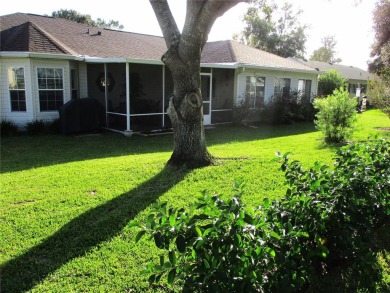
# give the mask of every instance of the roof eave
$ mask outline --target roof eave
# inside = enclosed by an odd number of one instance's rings
[[[62,54],[57,54],[30,52],[10,51],[0,51],[0,57],[13,58],[33,58],[50,59],[71,60],[83,61],[83,56],[77,56]]]
[[[234,63],[200,63],[201,67],[206,68],[220,68],[233,69],[237,69],[238,67],[238,63],[236,62],[232,62]]]
[[[316,69],[301,69],[297,68],[279,67],[265,66],[254,64],[244,63],[240,63],[237,67],[244,68],[263,69],[267,70],[278,71],[298,72],[302,73],[317,74],[325,74],[325,72],[314,70]]]
[[[159,65],[163,65],[163,63],[161,60],[149,59],[130,58],[120,57],[98,57],[84,56],[84,58],[85,62],[90,63],[133,63],[142,64]]]

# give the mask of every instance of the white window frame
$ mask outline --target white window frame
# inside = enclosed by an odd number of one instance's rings
[[[313,82],[311,79],[299,79],[298,82],[298,88],[299,96],[301,97],[305,97],[311,99],[311,89]],[[310,90],[308,93],[307,88],[307,83],[310,82]],[[302,80],[302,89],[300,89],[300,83]],[[308,94],[309,96],[306,95]]]
[[[291,86],[291,78],[277,77],[275,77],[274,86],[274,96],[282,94],[280,95],[284,96],[286,91],[284,88],[286,87],[286,81],[287,79],[289,84],[288,87],[288,93],[290,92]],[[276,88],[277,82],[279,83],[278,86],[280,90],[278,91],[276,91]],[[280,81],[283,81],[283,86],[280,86]]]
[[[38,87],[37,85],[38,91],[38,95],[39,111],[47,113],[48,112],[54,112],[58,111],[58,107],[55,109],[45,109],[43,110],[41,106],[41,92],[46,91],[58,92],[62,92],[62,105],[64,104],[65,96],[65,87],[64,82],[65,84],[64,73],[65,71],[63,67],[54,67],[44,66],[41,66],[37,67],[37,79]],[[59,86],[56,81],[60,79],[55,77],[55,74],[56,70],[61,70],[61,81],[62,87]],[[40,78],[39,75],[39,71],[43,69],[45,69],[45,74],[46,74],[45,78]],[[48,77],[47,74],[47,70],[54,70],[54,77]],[[47,81],[45,83],[46,87],[45,88],[41,87],[40,79],[41,80],[43,80]],[[48,87],[48,83],[52,83],[52,87]],[[56,105],[57,101],[55,98],[54,102]]]
[[[255,109],[260,106],[261,106],[261,103],[264,103],[265,88],[266,78],[265,76],[261,76],[258,74],[254,74],[256,75],[248,75],[246,76],[245,85],[245,89],[246,97],[250,99],[250,109]],[[262,79],[261,83],[264,85],[258,85],[258,83],[260,83],[259,79]],[[261,101],[257,102],[257,101],[259,97]],[[257,88],[261,88],[260,92]]]
[[[9,66],[7,69],[8,85],[9,97],[9,101],[10,111],[13,112],[17,112],[26,113],[27,111],[27,105],[26,86],[26,80],[25,67],[23,66]],[[14,91],[20,92],[23,91],[24,93],[24,98],[25,110],[13,110],[12,107],[12,101],[11,92]],[[19,69],[23,69],[23,83],[24,87],[23,88],[19,88],[19,82],[18,84],[17,79],[14,69],[18,70]],[[16,83],[12,89],[11,85],[11,79],[10,74],[12,69],[14,77]]]

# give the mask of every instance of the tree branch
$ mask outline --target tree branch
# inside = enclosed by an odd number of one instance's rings
[[[168,50],[172,45],[177,46],[180,40],[180,32],[178,28],[175,20],[172,14],[167,0],[149,0],[156,16],[163,34]]]
[[[197,40],[200,47],[202,49],[207,41],[208,35],[216,19],[221,16],[232,7],[241,2],[247,2],[250,0],[187,0],[187,10],[185,23],[182,34],[182,39],[188,42],[193,42],[193,40]]]

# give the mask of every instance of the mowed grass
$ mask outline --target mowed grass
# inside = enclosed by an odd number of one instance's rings
[[[173,170],[164,166],[172,151],[172,136],[146,137],[135,136],[128,138],[118,134],[108,133],[93,136],[48,136],[1,138],[0,250],[0,292],[153,292],[166,290],[165,286],[149,287],[146,275],[140,274],[147,263],[157,258],[160,252],[146,237],[136,244],[134,238],[137,231],[128,226],[132,219],[144,220],[152,203],[164,201],[175,207],[186,207],[202,192],[222,194],[227,197],[231,196],[234,179],[243,179],[246,184],[244,199],[247,205],[255,206],[260,204],[265,197],[276,199],[284,195],[286,187],[283,173],[279,168],[279,163],[273,161],[276,152],[291,152],[291,159],[300,160],[305,167],[310,167],[316,160],[330,165],[338,146],[323,145],[321,133],[317,132],[311,122],[283,126],[241,127],[221,126],[205,131],[210,153],[219,158],[217,165],[194,170]],[[390,138],[390,132],[374,129],[378,127],[390,127],[390,120],[378,110],[371,110],[359,115],[359,127],[352,140],[362,140],[375,136]],[[390,261],[389,253],[385,253],[381,259],[385,264]]]

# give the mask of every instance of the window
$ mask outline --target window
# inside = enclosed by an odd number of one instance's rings
[[[26,99],[25,88],[24,67],[12,67],[8,69],[8,77],[10,97],[11,107],[11,111],[15,111],[26,112]]]
[[[250,108],[254,108],[258,107],[263,104],[264,100],[265,81],[265,77],[255,76],[247,76],[246,79],[246,96],[249,97],[250,101]]]
[[[348,88],[349,93],[355,95],[356,93],[357,88],[359,88],[359,85],[357,84],[353,84],[349,83],[349,90]]]
[[[313,81],[309,80],[300,79],[298,82],[298,90],[299,94],[301,97],[305,97],[309,99],[310,99],[311,95],[311,86],[312,82]]]
[[[291,79],[287,78],[277,78],[276,76],[275,80],[274,91],[274,95],[277,96],[282,96],[286,97],[289,96]]]
[[[63,105],[64,96],[63,81],[63,69],[59,68],[38,68],[38,83],[39,97],[40,111],[55,111],[59,109],[59,107]]]
[[[361,93],[364,94],[367,92],[367,85],[365,84],[361,84]]]

